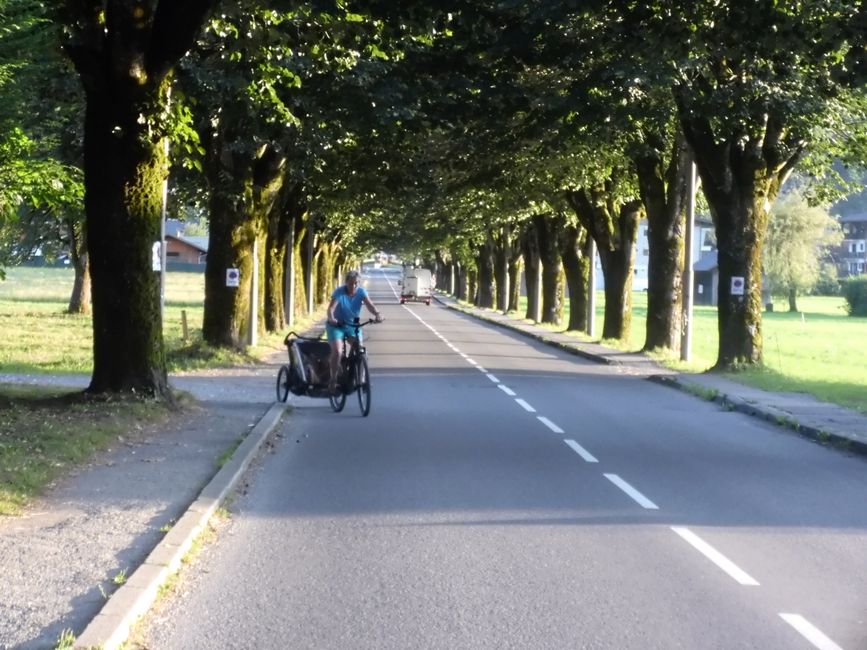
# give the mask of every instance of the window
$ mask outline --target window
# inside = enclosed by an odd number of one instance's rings
[[[857,244],[857,252],[864,252],[865,250],[865,242],[860,240]]]

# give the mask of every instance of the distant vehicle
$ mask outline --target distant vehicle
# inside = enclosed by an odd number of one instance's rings
[[[401,288],[400,300],[400,304],[404,304],[407,302],[423,302],[427,305],[431,305],[432,289],[433,285],[431,272],[429,269],[405,267],[403,277],[399,284]]]

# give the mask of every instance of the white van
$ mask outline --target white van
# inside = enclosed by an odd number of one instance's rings
[[[400,305],[409,302],[423,302],[430,306],[432,293],[432,275],[430,270],[422,268],[405,268],[402,280],[399,283],[401,288],[400,299]]]

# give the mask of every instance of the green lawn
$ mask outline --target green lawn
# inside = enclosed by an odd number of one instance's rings
[[[775,311],[763,313],[764,369],[729,375],[734,379],[764,389],[802,392],[867,413],[867,319],[846,316],[843,298],[810,296],[798,299],[799,313]],[[717,312],[715,307],[695,306],[693,314],[692,351],[690,363],[684,364],[677,359],[662,359],[666,364],[686,371],[703,372],[716,362],[718,339]],[[633,296],[633,316],[631,334],[628,342],[617,346],[629,350],[640,350],[644,343],[647,308],[646,293],[637,291]],[[597,292],[595,331],[601,334],[604,315],[604,293]],[[776,305],[787,305],[787,301],[779,300]]]
[[[74,277],[72,269],[55,268],[15,267],[7,269],[7,279],[0,282],[0,327],[4,333],[0,343],[0,366],[6,372],[43,373],[89,373],[92,369],[92,328],[90,315],[71,315],[65,313],[72,287]],[[206,350],[201,344],[204,292],[204,275],[200,273],[168,272],[166,278],[164,333],[169,367],[173,370],[225,365],[248,361],[252,358],[225,351]],[[278,336],[260,337],[260,346],[250,351],[255,358],[281,344]],[[186,312],[189,340],[183,341],[182,312]]]

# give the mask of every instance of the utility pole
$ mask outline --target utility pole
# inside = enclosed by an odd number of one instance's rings
[[[691,353],[693,302],[693,247],[695,208],[697,185],[695,163],[691,160],[688,174],[687,197],[687,207],[684,242],[684,263],[682,281],[682,329],[680,359],[686,362],[690,361]]]
[[[596,288],[596,247],[594,239],[590,238],[589,249],[589,253],[590,263],[588,281],[587,320],[587,333],[592,339],[595,335]]]

